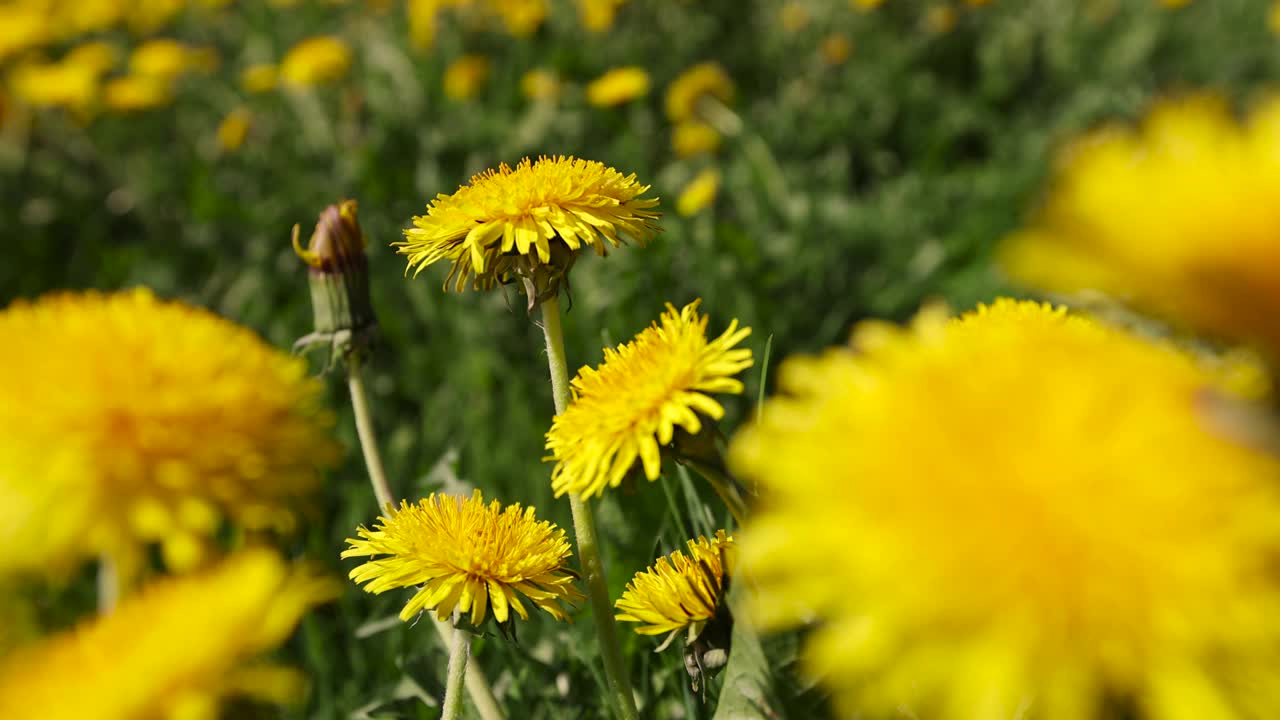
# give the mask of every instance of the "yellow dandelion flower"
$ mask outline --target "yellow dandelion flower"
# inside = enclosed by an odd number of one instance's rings
[[[1280,34],[1280,0],[1273,0],[1269,7],[1266,20],[1267,26],[1272,33],[1276,34]],[[4,54],[0,51],[0,57]]]
[[[248,66],[240,74],[240,85],[248,94],[261,94],[275,90],[278,84],[279,70],[276,65],[268,63],[261,63]]]
[[[741,432],[730,445],[731,467],[760,483],[762,498],[740,536],[742,560],[758,590],[753,616],[770,627],[822,619],[805,650],[809,667],[829,683],[847,713],[908,713],[943,720],[982,716],[1078,719],[1109,717],[1116,707],[1134,707],[1133,716],[1154,719],[1273,717],[1280,713],[1280,670],[1273,651],[1280,638],[1280,577],[1270,570],[1280,553],[1280,461],[1206,432],[1198,406],[1207,388],[1227,394],[1226,379],[1176,350],[1044,305],[1003,299],[953,321],[925,312],[909,332],[879,322],[859,327],[854,346],[784,363],[760,423]]]
[[[172,567],[194,562],[203,539],[219,531],[225,520],[246,528],[288,530],[295,522],[295,506],[317,486],[317,467],[336,460],[336,448],[324,429],[330,420],[321,405],[322,385],[306,375],[305,362],[268,346],[253,333],[203,310],[160,299],[140,289],[116,294],[54,294],[33,302],[17,301],[0,314],[0,335],[20,341],[23,352],[4,354],[0,368],[0,544],[23,550],[0,555],[0,570],[64,569],[87,556],[106,554],[126,559],[135,557],[142,543],[161,542]]]
[[[132,75],[168,80],[175,78],[191,70],[209,70],[216,62],[216,57],[211,49],[190,47],[175,40],[162,38],[148,41],[134,50],[129,59],[129,68]]]
[[[247,138],[252,125],[253,115],[247,108],[241,107],[233,110],[225,116],[216,129],[216,137],[219,147],[225,152],[233,152],[241,147]]]
[[[733,555],[736,551],[733,538],[720,529],[711,541],[703,536],[687,541],[688,554],[677,550],[643,571],[636,574],[615,606],[619,613],[615,618],[620,621],[642,623],[634,630],[640,635],[659,635],[688,629],[690,637],[696,637],[707,623],[715,617],[721,605],[727,577],[732,575]]]
[[[522,95],[528,99],[544,101],[553,100],[559,97],[561,90],[561,80],[555,72],[545,69],[539,68],[526,72],[521,78],[520,85]]]
[[[645,96],[649,93],[651,86],[649,74],[640,66],[626,66],[611,69],[590,83],[586,89],[586,97],[589,103],[598,107],[613,107],[627,103]]]
[[[702,171],[686,185],[677,199],[676,206],[677,212],[683,216],[691,216],[707,208],[714,202],[720,188],[721,176],[719,171],[714,168],[709,168]]]
[[[37,48],[54,40],[55,23],[46,10],[40,7],[23,3],[7,3],[0,6],[0,60],[4,60],[28,50]]]
[[[713,153],[720,148],[721,140],[721,135],[715,128],[708,124],[697,120],[690,120],[675,125],[672,131],[672,148],[678,157],[689,157],[705,153]]]
[[[857,9],[865,11],[874,10],[884,4],[885,0],[850,0],[850,4]]]
[[[844,35],[839,33],[831,33],[824,37],[820,44],[820,55],[824,63],[830,66],[836,66],[843,65],[852,56],[853,46],[852,41]]]
[[[243,697],[275,703],[300,701],[305,684],[300,672],[259,659],[260,655],[283,642],[309,608],[336,596],[340,584],[289,567],[279,556],[264,550],[246,550],[232,556],[204,572],[156,581],[106,615],[17,651],[0,661],[0,716],[10,718],[30,717],[34,711],[45,720],[136,720],[140,718],[213,718],[226,697]]]
[[[126,75],[108,80],[102,88],[102,100],[105,107],[115,112],[124,113],[143,111],[157,108],[170,104],[173,100],[173,90],[171,81],[151,76]]]
[[[921,22],[926,32],[936,35],[944,35],[955,29],[959,18],[956,8],[948,3],[931,3],[926,9]]]
[[[667,116],[672,122],[677,123],[693,119],[697,114],[698,103],[709,96],[725,103],[732,101],[735,90],[733,83],[721,65],[714,62],[705,62],[693,66],[677,77],[668,87],[665,98],[665,108]]]
[[[617,13],[626,0],[577,0],[577,5],[579,18],[584,28],[591,32],[603,32],[612,28],[615,22]]]
[[[520,595],[558,620],[567,620],[566,610],[585,597],[573,586],[578,575],[566,565],[571,553],[564,531],[548,521],[537,521],[533,506],[522,510],[518,503],[504,507],[496,500],[486,505],[478,489],[468,500],[438,493],[411,505],[403,500],[399,509],[370,530],[360,526],[357,531],[361,539],[347,539],[351,547],[342,553],[342,558],[385,556],[365,562],[350,572],[351,580],[365,584],[365,591],[377,594],[393,589],[422,586],[399,614],[405,622],[421,611],[435,610],[440,620],[448,617],[455,611],[469,616],[472,626],[482,625],[490,608],[497,623],[509,622],[512,611],[522,619],[529,619]]]
[[[586,497],[601,494],[605,487],[616,487],[639,458],[648,480],[656,480],[660,473],[660,446],[671,443],[677,426],[694,436],[702,430],[703,417],[718,420],[724,415],[724,408],[710,393],[742,393],[743,384],[733,377],[753,364],[751,349],[734,347],[750,334],[750,328],[739,328],[736,318],[715,340],[707,340],[708,317],[697,314],[699,299],[679,310],[669,303],[660,319],[623,346],[604,349],[604,359],[598,370],[583,366],[571,383],[573,398],[564,412],[555,417],[545,444],[556,464],[551,479],[557,497],[569,492]]]
[[[549,3],[545,0],[487,0],[489,12],[501,18],[508,32],[515,37],[523,37],[533,34],[543,23],[549,11]]]
[[[64,63],[26,62],[16,66],[9,72],[9,83],[15,97],[25,103],[34,107],[58,107],[80,111],[90,106],[97,97],[99,73],[92,68],[84,65]]]
[[[288,85],[302,87],[331,83],[341,79],[348,72],[351,62],[351,52],[347,44],[337,37],[329,36],[316,36],[304,40],[289,50],[280,64],[279,73],[280,79]]]
[[[515,268],[521,259],[535,267],[553,265],[553,254],[575,253],[586,245],[603,255],[607,252],[605,241],[616,249],[628,238],[641,245],[656,233],[657,199],[640,197],[650,188],[637,183],[634,174],[626,176],[601,163],[561,156],[553,158],[541,157],[534,163],[525,158],[513,169],[505,164],[474,177],[452,195],[439,194],[430,204],[426,215],[413,218],[415,227],[404,231],[406,239],[396,244],[416,273],[440,259],[453,262],[445,287],[452,281],[460,292],[473,276],[476,288],[490,288]]]
[[[1211,98],[1199,97],[1180,102],[1163,102],[1150,113],[1139,130],[1107,129],[1085,139],[1066,154],[1047,201],[1031,227],[1006,239],[1002,261],[1014,276],[1032,285],[1055,291],[1099,290],[1217,336],[1256,344],[1273,359],[1280,358],[1280,217],[1280,98],[1259,106],[1242,127],[1222,104]]]
[[[480,90],[489,77],[491,70],[491,62],[486,56],[469,54],[458,58],[448,65],[444,72],[443,79],[443,89],[446,96],[452,99],[461,101],[473,98]]]
[[[73,48],[63,57],[62,62],[67,64],[85,67],[99,77],[113,69],[119,60],[119,52],[113,45],[100,41],[91,41],[79,45]]]

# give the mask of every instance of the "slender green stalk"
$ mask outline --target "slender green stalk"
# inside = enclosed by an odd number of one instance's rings
[[[396,504],[396,500],[390,488],[376,439],[370,408],[362,377],[360,360],[357,353],[351,353],[347,358],[348,382],[358,435],[370,480],[381,511],[385,512]],[[484,720],[505,720],[505,715],[498,704],[491,687],[481,667],[464,662],[466,687],[475,708]],[[430,619],[443,643],[449,648],[457,644],[457,636],[468,634],[456,630],[447,622],[440,620],[432,613],[425,613]],[[469,648],[469,637],[466,641]]]
[[[580,560],[592,608],[592,614],[601,648],[605,673],[613,700],[624,720],[636,720],[638,713],[620,646],[605,577],[603,562],[599,552],[597,537],[590,505],[571,492],[569,496]],[[561,325],[561,312],[557,296],[553,295],[542,301],[542,318],[556,414],[563,413],[570,399],[569,379]]]
[[[469,664],[470,633],[454,629],[449,657],[446,689],[442,707],[441,720],[456,720],[459,716],[460,711],[463,680]]]
[[[702,476],[712,487],[725,504],[734,518],[739,527],[743,526],[747,513],[747,505],[739,489],[740,484],[725,471],[715,465],[688,458],[682,458],[681,462]]]

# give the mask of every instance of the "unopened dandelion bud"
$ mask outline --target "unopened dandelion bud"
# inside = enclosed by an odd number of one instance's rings
[[[305,249],[300,243],[298,226],[294,226],[292,242],[296,253],[310,268],[309,281],[314,317],[314,331],[295,342],[295,350],[305,350],[317,345],[327,345],[331,350],[330,360],[367,350],[373,340],[377,325],[370,298],[366,252],[367,240],[358,224],[356,200],[345,200],[338,204],[328,206],[320,215],[315,229]]]

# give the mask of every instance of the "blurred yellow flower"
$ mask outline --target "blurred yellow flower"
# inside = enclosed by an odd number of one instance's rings
[[[665,98],[665,108],[668,118],[675,123],[691,120],[696,117],[698,103],[704,98],[711,97],[725,103],[731,102],[735,91],[733,83],[721,66],[714,62],[705,62],[691,67],[675,79],[668,87]]]
[[[712,167],[703,170],[691,181],[684,188],[678,198],[676,204],[677,212],[683,216],[691,216],[710,206],[714,202],[720,186],[721,178],[720,172]]]
[[[145,36],[153,33],[169,24],[186,7],[186,0],[133,0],[123,3],[99,1],[97,2],[81,2],[76,4],[81,5],[108,7],[112,10],[127,12],[126,19],[130,27],[136,34]]]
[[[252,125],[252,114],[247,108],[239,107],[228,113],[220,123],[216,131],[216,138],[219,146],[223,151],[232,152],[240,148],[243,144],[247,137]]]
[[[604,256],[607,244],[619,248],[627,237],[641,245],[656,233],[657,199],[640,197],[650,188],[637,183],[634,174],[626,176],[602,163],[561,156],[540,158],[534,163],[525,158],[513,169],[506,165],[472,177],[471,183],[451,195],[439,194],[430,204],[426,215],[413,218],[414,227],[405,231],[405,240],[395,244],[416,273],[431,264],[445,259],[453,264],[446,282],[461,292],[473,276],[476,289],[490,288],[523,263],[534,269],[546,266],[563,267],[582,248],[588,245]]]
[[[804,3],[797,0],[789,0],[782,5],[779,11],[779,23],[786,32],[791,33],[799,32],[809,24],[811,19],[809,10]]]
[[[721,145],[721,135],[715,128],[708,124],[697,120],[690,120],[676,124],[672,130],[672,148],[678,157],[688,157],[704,153],[714,153]]]
[[[277,65],[265,63],[247,66],[240,74],[240,85],[248,94],[259,94],[275,90],[278,83],[279,71]]]
[[[341,79],[348,72],[351,62],[351,52],[345,42],[335,36],[317,36],[301,41],[288,52],[280,64],[279,76],[288,85],[302,87],[331,83]]]
[[[520,84],[522,95],[531,100],[553,100],[559,97],[561,90],[561,82],[559,76],[552,71],[540,68],[527,71],[522,77]]]
[[[931,3],[925,10],[922,21],[925,31],[931,34],[940,35],[946,34],[954,30],[958,22],[958,13],[954,6],[946,2]]]
[[[880,322],[860,325],[852,346],[785,362],[759,423],[739,433],[730,446],[730,464],[744,479],[759,481],[762,499],[740,536],[742,564],[756,588],[752,617],[770,628],[820,620],[805,650],[807,667],[829,685],[844,712],[955,719],[975,716],[1083,719],[1109,717],[1118,706],[1149,720],[1278,716],[1280,695],[1259,689],[1280,687],[1274,649],[1280,637],[1280,577],[1270,570],[1280,549],[1280,460],[1207,433],[1198,406],[1207,389],[1229,394],[1219,378],[1188,355],[1045,305],[1000,299],[954,321],[928,311],[907,331]]]
[[[487,80],[491,70],[491,64],[488,58],[481,55],[467,54],[458,58],[448,65],[444,72],[443,81],[443,89],[446,96],[455,100],[466,100],[474,97],[479,91]]]
[[[63,57],[62,62],[65,64],[83,67],[93,72],[99,77],[113,69],[119,60],[119,52],[113,45],[100,41],[90,41],[79,45],[73,48]]]
[[[332,464],[338,451],[325,430],[330,421],[321,404],[322,384],[307,375],[304,361],[270,347],[250,331],[203,310],[157,299],[147,290],[140,289],[113,294],[57,293],[33,302],[17,301],[0,313],[0,335],[21,343],[23,351],[0,358],[0,517],[0,545],[23,550],[0,555],[0,571],[61,571],[88,557],[107,553],[127,563],[146,543],[160,542],[171,566],[181,568],[199,561],[205,538],[222,530],[224,519],[245,528],[289,530],[294,524],[299,504],[317,485],[317,466]]]
[[[151,76],[126,75],[108,80],[102,88],[102,100],[105,107],[115,112],[125,113],[149,110],[170,104],[173,100],[172,84],[167,80]]]
[[[732,575],[735,550],[734,538],[720,529],[710,541],[704,535],[687,541],[688,554],[678,550],[659,560],[645,571],[636,574],[615,606],[619,613],[615,619],[642,624],[634,629],[640,635],[656,635],[687,630],[690,638],[696,638],[708,622],[715,617],[724,599],[725,578]]]
[[[94,68],[82,65],[65,63],[27,62],[15,66],[9,73],[9,84],[15,97],[26,104],[36,107],[58,107],[75,110],[87,109],[97,97],[99,74]]]
[[[539,28],[547,16],[549,9],[548,0],[487,0],[489,11],[501,17],[509,33],[517,37],[524,37],[532,34]]]
[[[129,69],[133,75],[168,80],[193,70],[209,71],[216,66],[217,58],[213,50],[208,48],[194,48],[171,39],[154,39],[146,42],[134,50],[129,59]]]
[[[517,502],[504,508],[496,499],[486,506],[478,489],[469,500],[437,493],[412,505],[402,501],[401,506],[371,530],[361,527],[357,531],[361,539],[347,539],[350,548],[342,553],[342,558],[387,556],[365,562],[350,572],[351,579],[373,594],[401,588],[418,588],[399,616],[407,622],[419,612],[433,610],[443,620],[456,610],[478,627],[483,623],[490,608],[497,623],[512,621],[511,610],[522,619],[529,619],[521,595],[560,621],[568,618],[565,610],[584,598],[573,585],[578,575],[567,565],[571,552],[563,530],[548,521],[537,521],[534,507],[523,509]]]
[[[611,69],[589,84],[586,89],[586,96],[589,103],[599,107],[611,107],[623,104],[645,96],[649,93],[651,85],[649,75],[643,68],[636,66],[628,66]]]
[[[258,658],[284,641],[310,607],[334,598],[339,584],[289,567],[277,554],[263,550],[245,550],[200,573],[155,581],[109,614],[16,651],[0,661],[0,718],[39,717],[43,720],[138,720],[142,718],[215,718],[224,698],[243,697],[280,704],[301,700],[306,682],[297,671]]]
[[[853,46],[849,38],[840,33],[831,33],[824,37],[820,44],[820,55],[824,63],[831,66],[838,66],[847,62],[853,51]]]
[[[660,473],[660,447],[672,443],[676,427],[694,436],[702,430],[704,417],[716,421],[724,415],[724,407],[710,396],[714,393],[741,394],[744,385],[733,377],[753,364],[751,349],[734,347],[750,334],[750,328],[739,328],[735,318],[720,336],[709,342],[706,332],[708,318],[697,314],[699,299],[679,310],[668,303],[662,317],[630,342],[604,350],[604,359],[598,369],[583,366],[571,383],[573,398],[564,412],[554,418],[545,443],[555,463],[551,483],[557,497],[567,492],[588,498],[618,485],[639,459],[648,480],[656,480]]]
[[[591,32],[603,32],[609,30],[614,24],[618,10],[627,0],[577,0],[578,14],[584,28]]]
[[[45,10],[33,4],[17,3],[0,5],[0,61],[46,44],[54,38],[54,23]]]
[[[1274,99],[1257,107],[1242,126],[1216,98],[1197,97],[1158,104],[1138,129],[1110,128],[1088,136],[1064,154],[1047,202],[1030,227],[1005,240],[1001,256],[1010,273],[1029,284],[1055,291],[1099,290],[1220,337],[1255,343],[1273,360],[1280,359],[1280,177],[1280,100]]]
[[[1184,7],[1190,4],[1192,0],[1157,0],[1158,4],[1167,9],[1175,9]]]
[[[850,0],[851,5],[860,10],[872,10],[877,8],[884,4],[885,0]]]
[[[1269,8],[1267,16],[1267,26],[1273,33],[1280,34],[1280,0],[1273,0]],[[0,56],[2,56],[3,52],[0,52]]]

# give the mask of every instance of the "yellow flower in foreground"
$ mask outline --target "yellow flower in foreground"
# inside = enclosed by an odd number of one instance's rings
[[[731,79],[720,65],[714,62],[705,62],[691,67],[675,79],[668,87],[665,99],[666,114],[671,121],[677,123],[695,118],[697,111],[697,105],[704,97],[713,97],[725,103],[731,102],[734,94],[734,86]]]
[[[706,623],[715,617],[722,602],[726,576],[732,576],[734,545],[734,538],[720,529],[711,541],[702,536],[687,542],[688,554],[677,550],[644,571],[636,574],[615,606],[618,611],[617,620],[642,624],[634,630],[640,635],[656,635],[688,629],[690,638],[696,638]]]
[[[157,581],[107,615],[17,651],[0,660],[0,717],[18,718],[36,715],[44,720],[138,720],[142,718],[214,718],[223,698],[237,696],[275,703],[300,701],[305,685],[303,676],[293,669],[258,660],[258,656],[283,642],[309,608],[337,596],[339,583],[292,568],[273,552],[249,549],[232,556],[205,572]]]
[[[240,74],[240,85],[247,92],[253,94],[259,94],[272,91],[276,88],[278,83],[279,71],[277,65],[266,63],[261,63],[248,66]]]
[[[1273,100],[1257,108],[1242,127],[1218,101],[1203,97],[1157,105],[1139,131],[1111,128],[1078,143],[1066,156],[1046,204],[1032,226],[1006,240],[1002,260],[1012,274],[1032,285],[1056,291],[1100,290],[1218,336],[1255,343],[1273,359],[1280,358],[1280,178],[1280,100]]]
[[[650,77],[643,68],[636,66],[613,68],[590,83],[586,89],[586,96],[589,103],[599,107],[613,107],[643,97],[649,93],[651,85]]]
[[[695,120],[678,123],[672,130],[672,148],[678,157],[688,157],[703,153],[714,153],[721,145],[721,135],[715,128],[708,124]]]
[[[640,197],[650,188],[637,183],[634,174],[626,176],[601,163],[561,156],[553,158],[543,157],[532,163],[526,157],[513,169],[506,165],[472,177],[471,184],[450,195],[439,194],[430,204],[426,215],[413,218],[415,227],[405,231],[406,240],[395,244],[416,272],[441,259],[453,263],[445,287],[452,281],[460,292],[474,275],[475,288],[491,288],[522,260],[536,268],[562,261],[552,255],[573,254],[586,245],[603,255],[607,252],[605,242],[619,248],[627,237],[641,245],[656,233],[656,199]]]
[[[468,54],[458,58],[448,65],[444,72],[443,81],[443,89],[446,96],[456,100],[466,100],[475,96],[488,78],[491,70],[491,64],[487,56]]]
[[[331,83],[342,78],[347,72],[351,63],[351,52],[347,45],[337,37],[329,36],[318,36],[303,40],[290,50],[280,64],[279,76],[286,84],[302,87]]]
[[[336,460],[336,449],[325,430],[329,418],[321,406],[322,385],[306,375],[305,362],[268,346],[252,332],[200,309],[156,299],[149,291],[140,289],[116,294],[58,293],[33,302],[16,302],[0,313],[0,334],[22,347],[0,358],[0,545],[22,551],[0,554],[0,571],[64,569],[85,558],[105,553],[128,561],[147,543],[161,542],[171,566],[183,567],[197,561],[205,538],[218,532],[226,520],[245,528],[289,530],[295,523],[296,505],[317,486],[317,466]]]
[[[702,430],[703,416],[718,421],[725,411],[710,393],[742,393],[743,384],[733,377],[753,364],[751,349],[734,347],[750,334],[750,328],[739,328],[736,318],[720,336],[709,341],[706,334],[708,318],[697,314],[698,299],[678,311],[669,303],[659,321],[640,333],[631,342],[604,350],[604,360],[598,369],[582,367],[572,382],[573,399],[562,414],[555,416],[545,444],[556,464],[551,479],[556,496],[569,492],[586,497],[601,494],[606,486],[616,487],[639,458],[649,481],[658,479],[660,472],[660,446],[671,443],[677,426],[694,436]]]
[[[713,168],[708,168],[699,173],[682,191],[677,200],[676,207],[678,213],[683,216],[691,216],[710,206],[716,198],[720,185],[721,177],[719,171]]]
[[[112,111],[123,113],[149,110],[170,104],[173,100],[172,84],[169,80],[148,76],[127,75],[110,79],[102,87],[102,97],[103,105]]]
[[[387,556],[365,562],[350,572],[351,580],[365,584],[365,591],[377,594],[393,589],[422,586],[399,614],[405,622],[421,611],[434,609],[441,620],[447,618],[455,611],[469,615],[472,626],[482,625],[489,607],[499,624],[511,620],[511,611],[523,619],[529,619],[521,595],[560,621],[568,618],[562,603],[570,608],[583,597],[573,586],[578,575],[566,565],[571,553],[563,530],[548,521],[537,521],[534,507],[522,509],[518,503],[503,508],[497,500],[486,506],[478,489],[469,500],[436,493],[412,506],[404,501],[394,514],[381,519],[372,531],[360,526],[357,531],[361,539],[347,539],[351,547],[342,553],[342,558]]]
[[[808,667],[826,679],[847,712],[908,714],[943,719],[1025,716],[1049,720],[1111,717],[1117,707],[1149,720],[1276,717],[1280,712],[1280,666],[1275,661],[1280,632],[1280,578],[1271,569],[1280,553],[1280,461],[1205,432],[1196,406],[1202,392],[1226,382],[1177,351],[1040,304],[1002,300],[953,321],[925,313],[910,332],[879,323],[862,325],[851,347],[783,363],[777,395],[766,404],[761,422],[740,433],[730,446],[730,464],[742,477],[759,481],[763,498],[740,535],[742,563],[759,590],[752,615],[770,627],[822,619],[806,649]]]

